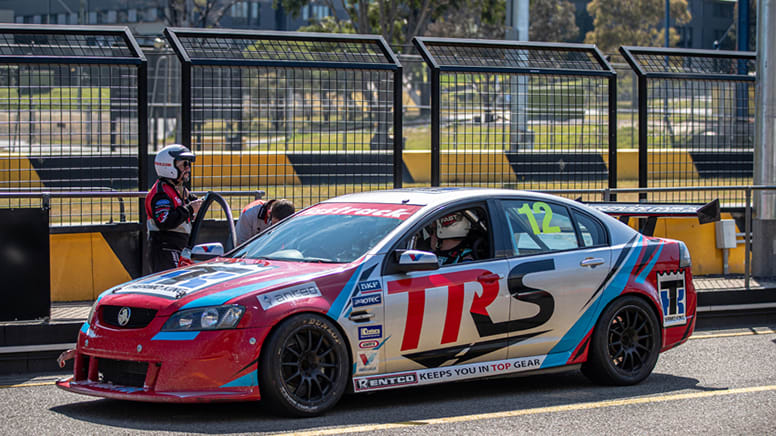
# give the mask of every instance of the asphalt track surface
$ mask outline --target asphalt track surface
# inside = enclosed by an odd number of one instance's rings
[[[470,434],[474,435],[553,434],[691,434],[717,435],[740,434],[776,434],[776,322],[772,324],[760,327],[696,332],[689,342],[660,356],[655,372],[642,384],[626,387],[605,387],[592,384],[577,371],[550,375],[482,380],[347,396],[326,416],[308,419],[279,418],[270,414],[258,403],[234,403],[201,405],[149,404],[100,399],[73,394],[57,389],[53,384],[56,374],[0,378],[0,435],[89,434],[250,434],[269,433],[314,435],[319,434]]]

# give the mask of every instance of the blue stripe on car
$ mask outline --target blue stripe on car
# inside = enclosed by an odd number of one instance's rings
[[[257,371],[252,371],[247,374],[223,385],[219,388],[240,387],[254,387],[258,386]]]
[[[89,326],[88,322],[85,322],[82,326],[80,330],[80,332],[84,333],[86,334],[89,329]]]
[[[160,340],[179,341],[183,341],[192,340],[196,338],[200,332],[198,331],[183,331],[181,332],[160,332],[155,335],[151,340]]]
[[[202,307],[221,305],[234,298],[239,297],[250,292],[256,291],[282,283],[299,282],[308,280],[319,277],[322,274],[318,273],[309,274],[308,274],[277,279],[238,287],[204,296],[190,302],[183,306],[180,310]]]
[[[641,252],[641,244],[643,237],[639,235],[632,245],[623,249],[631,252],[621,268],[614,276],[610,282],[606,287],[600,298],[599,304],[592,305],[577,321],[574,325],[550,352],[540,367],[544,368],[565,365],[573,351],[561,352],[556,350],[565,350],[578,345],[588,332],[589,325],[597,320],[606,305],[620,294],[624,289],[630,277],[631,272],[637,261]]]
[[[646,279],[654,267],[661,253],[664,244],[661,244],[647,266],[646,266],[638,276],[635,281],[640,284],[645,282]]]
[[[332,304],[327,314],[330,317],[335,320],[339,318],[345,305],[350,299],[350,295],[357,282],[357,279],[364,264],[358,266],[353,274]]]

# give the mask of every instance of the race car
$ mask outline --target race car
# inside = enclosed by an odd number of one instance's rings
[[[687,247],[680,241],[644,236],[614,218],[572,200],[532,192],[465,188],[424,188],[352,194],[334,198],[306,208],[227,253],[196,264],[144,277],[112,288],[100,294],[78,336],[76,350],[65,356],[74,358],[74,375],[56,382],[60,388],[76,393],[118,399],[158,402],[198,402],[256,400],[277,412],[294,416],[314,416],[331,409],[346,391],[356,393],[469,379],[577,368],[596,382],[618,385],[638,384],[651,373],[661,352],[685,342],[695,329],[696,302]]]

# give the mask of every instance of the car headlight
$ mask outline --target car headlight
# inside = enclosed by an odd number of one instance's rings
[[[685,243],[681,241],[678,241],[679,245],[680,251],[679,267],[691,267],[691,258],[690,253]]]
[[[163,331],[190,331],[211,330],[228,329],[236,327],[245,311],[245,307],[238,305],[227,305],[223,306],[219,306],[190,309],[177,312],[170,317],[161,329]]]
[[[95,324],[96,309],[97,309],[99,301],[99,299],[97,299],[93,304],[91,307],[90,311],[87,318],[87,322],[90,326],[94,326]]]

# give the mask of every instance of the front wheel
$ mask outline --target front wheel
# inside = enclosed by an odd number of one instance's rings
[[[657,317],[645,301],[635,296],[626,296],[616,300],[604,310],[596,324],[591,341],[588,361],[582,365],[582,371],[590,379],[601,384],[628,385],[639,383],[647,377],[655,367],[660,350],[661,338]]]
[[[262,402],[278,413],[291,416],[304,417],[315,416],[323,413],[335,405],[344,393],[349,378],[348,365],[349,356],[342,336],[332,322],[321,316],[313,314],[301,314],[284,320],[266,343],[262,352],[258,371]]]

